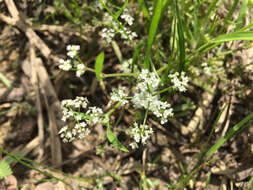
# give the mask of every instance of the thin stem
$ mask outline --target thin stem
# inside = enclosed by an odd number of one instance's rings
[[[62,179],[54,176],[53,175],[49,173],[36,168],[29,164],[23,161],[17,156],[10,153],[1,147],[0,146],[0,151],[4,153],[8,156],[12,158],[18,162],[23,165],[44,175],[57,180],[62,182],[67,185],[72,189],[73,189],[69,184]]]
[[[108,74],[102,73],[101,76],[103,78],[118,77],[137,77],[138,75],[139,74],[133,73],[116,73]]]
[[[145,113],[143,124],[144,126],[146,123],[148,112],[150,110],[147,109],[146,108]],[[149,107],[149,106],[148,105],[148,107]]]
[[[171,86],[170,87],[166,87],[168,88],[163,89],[160,91],[154,94],[155,95],[157,95],[172,89],[174,88]]]

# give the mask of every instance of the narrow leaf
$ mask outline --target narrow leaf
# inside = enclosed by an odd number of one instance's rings
[[[215,152],[227,141],[234,136],[240,131],[245,128],[245,124],[250,120],[253,118],[253,111],[252,113],[245,117],[245,118],[230,129],[225,136],[221,138],[208,150],[207,155],[207,159],[210,159]]]
[[[149,30],[147,46],[146,53],[145,52],[144,68],[149,68],[149,62],[151,47],[155,38],[155,35],[157,31],[159,22],[160,20],[162,10],[163,6],[163,1],[161,0],[157,0],[156,6],[154,11],[151,23]]]
[[[221,35],[216,38],[210,41],[216,43],[231,41],[238,40],[253,40],[253,31],[245,31],[243,32],[236,32],[228,34]]]
[[[104,52],[102,52],[97,56],[95,64],[95,68],[96,76],[99,81],[101,80],[101,76],[100,75],[103,69],[104,57]]]
[[[177,0],[174,0],[174,5],[177,18],[177,29],[178,35],[179,51],[180,54],[179,55],[180,60],[178,68],[179,72],[183,71],[184,70],[185,58],[185,42],[183,28],[182,21],[180,16],[179,9],[178,5]]]
[[[109,125],[107,125],[107,137],[110,143],[111,143],[117,148],[125,152],[129,152],[127,148],[122,145],[119,141],[116,136],[111,130],[111,129]]]

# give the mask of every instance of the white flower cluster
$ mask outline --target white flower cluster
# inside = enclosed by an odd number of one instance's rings
[[[81,77],[81,74],[82,76],[85,72],[85,65],[83,63],[79,63],[79,61],[76,65],[76,75],[77,77]]]
[[[63,142],[70,142],[74,140],[76,138],[82,139],[86,135],[90,134],[90,129],[86,127],[89,125],[94,125],[99,122],[101,122],[101,115],[103,114],[102,109],[95,107],[91,107],[87,108],[88,102],[87,98],[81,97],[75,97],[77,98],[73,100],[71,99],[62,100],[61,105],[63,111],[63,115],[62,120],[64,121],[71,120],[75,122],[75,126],[64,126],[59,132],[59,133],[62,139],[63,137]],[[89,109],[84,113],[80,112],[80,109]]]
[[[167,122],[168,121],[168,117],[173,116],[173,109],[172,109],[170,104],[169,103],[160,101],[160,97],[157,93],[158,88],[160,80],[156,77],[155,73],[151,72],[147,70],[143,69],[139,75],[137,80],[137,84],[135,88],[134,95],[135,96],[131,97],[131,101],[133,104],[135,108],[143,108],[152,112],[156,117],[160,118],[161,125]],[[124,87],[120,87],[117,89],[113,89],[111,94],[111,101],[119,102],[123,105],[124,105],[130,102],[126,99],[129,99],[128,95],[126,92],[126,88]],[[110,101],[109,106],[111,103]]]
[[[186,88],[188,85],[189,78],[185,75],[185,72],[181,72],[181,75],[177,72],[173,74],[168,75],[170,76],[168,77],[172,79],[171,80],[175,88],[179,90],[181,92],[185,92],[187,89]]]
[[[118,102],[119,102],[123,105],[127,104],[129,101],[127,100],[128,94],[126,92],[126,87],[124,87],[120,86],[118,89],[114,88],[112,89],[112,93],[110,94],[111,98],[111,101]]]
[[[71,59],[70,61],[70,59],[64,60],[65,59],[60,59],[59,62],[60,63],[59,68],[65,71],[70,71],[68,70],[72,69]]]
[[[134,127],[130,129],[130,135],[134,140],[134,142],[130,143],[131,148],[133,149],[138,148],[138,144],[136,144],[141,142],[142,144],[146,144],[146,142],[150,137],[153,133],[153,132],[152,128],[147,125],[140,125],[139,127],[137,123],[134,123]]]
[[[79,50],[80,50],[80,46],[78,45],[68,45],[66,49],[67,49],[67,56],[71,57],[72,58],[73,58],[77,55]]]
[[[78,53],[79,49],[80,51],[80,46],[78,45],[68,45],[66,49],[67,49],[67,56],[68,56],[72,59],[63,60],[65,59],[60,59],[59,62],[60,63],[59,68],[65,71],[74,70],[76,71],[76,76],[79,77],[85,73],[85,65],[82,63],[81,63],[76,59],[75,58]]]
[[[101,36],[103,38],[108,42],[106,43],[111,43],[111,42],[115,35],[115,31],[116,30],[112,29],[103,28]]]
[[[120,33],[121,34],[121,38],[126,40],[126,39],[130,38],[128,39],[132,40],[137,37],[137,36],[136,32],[133,32],[122,24],[120,21],[118,21],[120,24],[124,29],[121,28],[118,23],[113,20],[112,16],[105,14],[105,20],[112,24],[113,29],[109,29],[105,28],[102,30],[101,37],[105,39],[108,43],[110,43],[114,37],[116,33],[116,31]],[[134,18],[133,17],[129,15],[129,12],[127,8],[123,11],[123,12],[121,16],[119,17],[121,18],[130,26],[133,24],[134,20]]]
[[[138,72],[138,68],[136,64],[134,65],[132,64],[133,62],[132,58],[131,58],[127,60],[124,60],[122,64],[120,66],[120,70],[124,72],[122,73],[131,73],[132,71],[132,65],[133,67],[133,72],[136,73]]]
[[[123,30],[119,30],[120,34],[121,34],[121,38],[126,40],[127,38],[128,40],[128,36],[130,40],[132,40],[137,37],[138,37],[136,33],[137,32],[133,32],[128,29],[129,28],[124,27],[124,31]],[[125,33],[123,32],[125,31]]]
[[[127,8],[126,7],[120,17],[121,18],[127,22],[129,26],[130,25],[131,27],[132,23],[133,25],[134,19],[132,16],[131,17]]]
[[[156,95],[158,88],[159,83],[160,81],[157,76],[153,72],[149,72],[148,70],[143,69],[139,75],[137,81],[137,85],[135,89],[135,93],[133,99],[132,97],[132,102],[136,108],[144,108],[149,110],[157,117],[161,119],[161,124],[162,124],[166,123],[169,116],[173,116],[173,109],[172,109],[170,104],[169,103],[160,101],[160,96]]]
[[[124,73],[130,73],[131,72],[132,58],[131,59],[123,61],[123,62],[120,68]]]

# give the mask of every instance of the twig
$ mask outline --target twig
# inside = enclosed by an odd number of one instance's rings
[[[38,113],[37,119],[38,127],[39,146],[39,160],[41,159],[44,153],[44,142],[43,144],[44,138],[44,126],[41,101],[40,100],[40,94],[39,89],[38,78],[36,70],[36,57],[34,47],[32,44],[30,47],[30,57],[31,75],[31,82],[33,85],[35,91],[36,97],[36,106]]]

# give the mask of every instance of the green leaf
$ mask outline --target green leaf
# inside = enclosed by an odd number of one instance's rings
[[[216,43],[231,41],[238,40],[253,40],[253,31],[245,31],[243,32],[236,32],[228,34],[221,35],[216,38],[210,41]]]
[[[157,0],[156,6],[154,11],[151,23],[149,30],[148,40],[147,45],[146,54],[145,52],[144,68],[149,68],[149,62],[151,47],[155,38],[156,33],[158,28],[158,26],[160,19],[163,6],[163,1],[161,0]]]
[[[117,148],[125,152],[129,152],[127,148],[122,145],[119,141],[116,136],[111,130],[111,129],[109,125],[107,125],[107,137],[110,143],[111,143]]]
[[[95,70],[96,76],[99,81],[101,80],[101,76],[100,75],[103,69],[104,57],[104,52],[102,52],[97,56],[95,64]]]
[[[2,179],[11,174],[12,174],[12,172],[8,163],[4,160],[3,160],[1,161],[0,162],[0,179]]]
[[[253,118],[253,111],[252,113],[245,117],[245,118],[230,129],[225,136],[219,139],[207,152],[207,159],[210,159],[215,152],[227,141],[234,136],[240,131],[243,129],[245,129],[248,125],[245,126],[246,123]]]

